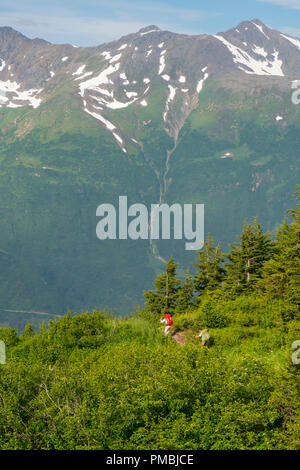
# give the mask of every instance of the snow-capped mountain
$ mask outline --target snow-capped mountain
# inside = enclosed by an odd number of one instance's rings
[[[291,88],[291,81],[300,77],[300,40],[286,35],[270,28],[258,20],[244,22],[227,32],[214,35],[202,35],[190,36],[163,31],[153,25],[142,29],[138,32],[98,47],[80,48],[69,45],[54,45],[39,39],[30,40],[10,28],[0,28],[0,97],[1,107],[16,108],[28,106],[36,108],[47,102],[61,86],[62,82],[72,88],[72,92],[77,95],[83,110],[96,119],[113,135],[118,145],[126,152],[128,138],[114,121],[114,115],[111,111],[132,107],[147,107],[150,99],[157,86],[164,86],[164,106],[161,116],[163,126],[170,135],[176,136],[191,111],[197,106],[198,96],[208,79],[233,81],[241,83],[251,76],[255,79],[260,77],[267,79],[260,82],[260,86],[270,86],[270,78],[279,80],[284,87]],[[131,143],[136,140],[131,135]]]
[[[184,266],[194,259],[193,254],[186,251],[179,240],[165,240],[150,244],[148,240],[98,240],[96,236],[96,208],[102,203],[118,204],[119,195],[127,195],[129,204],[138,203],[200,203],[205,205],[205,230],[225,247],[240,233],[243,222],[257,215],[265,230],[274,230],[285,214],[285,210],[296,205],[295,194],[300,172],[300,107],[292,103],[292,82],[300,79],[300,40],[274,30],[257,20],[247,21],[224,33],[191,36],[164,31],[153,25],[109,43],[86,48],[69,45],[54,45],[40,39],[31,40],[10,28],[0,28],[0,253],[0,298],[4,313],[0,310],[0,321],[6,322],[15,311],[63,313],[69,308],[75,311],[111,306],[119,313],[129,312],[134,304],[142,302],[141,292],[150,287],[157,272],[163,268],[163,260],[173,256]]]

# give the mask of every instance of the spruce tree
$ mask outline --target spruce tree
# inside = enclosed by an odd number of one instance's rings
[[[179,288],[178,293],[176,305],[176,312],[180,313],[184,313],[193,306],[194,286],[193,278],[190,273],[188,269],[187,269],[185,273],[185,279],[182,287]]]
[[[291,302],[300,305],[300,185],[298,191],[298,200],[297,209],[288,211],[289,215],[294,219],[289,225],[285,220],[278,230],[275,242],[275,250],[273,258],[266,262],[263,268],[263,278],[260,284],[266,293],[280,297],[284,297]]]
[[[214,244],[213,239],[209,234],[204,244],[203,249],[197,252],[198,256],[197,255],[196,262],[192,264],[196,267],[197,271],[194,278],[194,287],[196,293],[202,294],[205,289],[211,291],[217,288],[221,283],[224,278],[225,271],[222,265],[224,260],[223,256],[221,252],[221,248],[220,244],[216,245]]]
[[[155,291],[148,291],[144,292],[144,295],[147,300],[146,303],[146,308],[155,314],[161,314],[167,311],[172,313],[174,311],[178,294],[179,286],[181,281],[177,277],[177,265],[171,257],[167,264],[166,269],[164,273],[158,276],[154,282],[155,287]]]
[[[238,293],[252,289],[259,279],[262,278],[262,269],[265,262],[270,259],[274,250],[274,245],[268,233],[264,234],[256,218],[255,217],[253,224],[244,224],[242,235],[239,237],[241,241],[237,245],[231,244],[231,252],[225,256],[230,261],[226,264],[226,280],[223,286]]]

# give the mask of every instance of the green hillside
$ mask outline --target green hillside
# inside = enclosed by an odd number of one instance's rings
[[[50,318],[69,309],[79,312],[84,309],[111,307],[119,314],[127,313],[142,300],[141,291],[150,287],[156,274],[163,269],[163,264],[154,257],[147,241],[99,241],[95,234],[97,205],[107,202],[117,205],[119,195],[127,195],[129,204],[140,202],[148,206],[161,200],[168,203],[205,203],[205,230],[223,243],[224,248],[233,240],[243,222],[256,215],[267,230],[275,230],[287,209],[295,204],[294,190],[299,172],[299,107],[292,105],[288,93],[275,88],[270,90],[248,88],[248,92],[233,91],[212,80],[200,94],[198,107],[190,114],[180,132],[166,169],[167,150],[173,150],[174,140],[162,128],[162,90],[158,85],[149,99],[149,107],[135,107],[114,111],[114,122],[140,142],[141,147],[128,144],[128,154],[121,151],[111,134],[96,121],[81,110],[79,101],[66,86],[37,109],[1,109],[0,162],[1,219],[0,248],[0,324],[22,328],[27,321],[32,322],[33,314],[8,312],[8,310],[45,312]],[[184,250],[183,242],[171,240],[157,243],[159,252],[166,259],[174,255],[182,270],[192,261],[194,254]],[[284,111],[285,121],[275,122],[275,115]],[[36,323],[45,318],[35,315]],[[229,152],[229,158],[220,158]]]
[[[156,181],[142,155],[126,157],[113,140],[98,124],[93,118],[86,117],[79,109],[72,110],[66,106],[60,117],[72,115],[73,130],[64,125],[46,106],[47,121],[43,124],[42,117],[44,113],[42,109],[40,126],[22,138],[17,139],[7,131],[1,146],[1,161],[0,190],[2,194],[0,208],[2,224],[0,247],[1,266],[0,273],[1,308],[62,313],[68,308],[79,310],[86,306],[91,309],[110,305],[119,311],[135,304],[140,298],[139,294],[145,286],[145,282],[151,284],[154,275],[147,265],[148,243],[109,241],[103,244],[96,237],[96,209],[100,203],[109,202],[116,205],[120,194],[128,195],[129,204],[142,199],[147,202],[155,199]],[[137,263],[142,266],[143,277],[137,283],[134,272]],[[28,112],[25,123],[20,123],[19,130],[32,116]],[[7,313],[1,313],[1,317],[7,322]]]
[[[133,315],[122,319],[100,311],[73,316],[69,314],[42,325],[38,334],[29,324],[19,336],[13,328],[0,329],[0,340],[6,341],[7,363],[0,365],[0,449],[188,449],[221,450],[234,449],[300,449],[300,385],[299,366],[292,361],[292,344],[300,338],[300,258],[299,254],[300,200],[296,211],[290,211],[291,218],[280,226],[274,242],[264,233],[256,220],[244,226],[239,240],[225,256],[209,236],[203,250],[197,253],[195,277],[187,275],[184,284],[178,281],[175,263],[171,258],[164,273],[156,279],[154,290],[145,292],[146,304]],[[184,340],[182,345],[175,341],[176,336],[162,336],[159,319],[166,310],[173,313],[175,330]],[[203,347],[195,336],[199,327],[210,329],[210,339]]]

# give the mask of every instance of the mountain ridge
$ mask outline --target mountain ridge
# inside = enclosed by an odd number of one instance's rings
[[[179,240],[159,241],[150,245],[148,241],[98,241],[95,234],[97,206],[103,202],[117,205],[119,195],[128,195],[128,203],[205,203],[206,230],[225,246],[232,241],[243,220],[258,216],[267,230],[274,230],[287,209],[294,205],[294,196],[299,170],[299,107],[291,103],[291,83],[300,73],[300,40],[285,35],[254,20],[217,35],[190,36],[159,30],[154,24],[109,43],[87,48],[37,42],[7,31],[13,39],[0,42],[0,188],[2,196],[0,214],[3,225],[0,237],[0,293],[3,309],[62,313],[68,308],[74,311],[110,306],[118,312],[127,312],[141,300],[140,293],[150,285],[154,276],[162,269],[164,261],[174,253],[183,267],[190,261]],[[7,313],[0,317],[7,321]]]
[[[215,35],[205,35],[189,36],[160,30],[157,26],[151,25],[114,41],[90,48],[78,48],[71,45],[56,45],[40,40],[31,40],[9,28],[0,29],[1,64],[0,69],[0,90],[4,101],[2,105],[14,108],[26,106],[38,107],[50,97],[53,89],[63,80],[71,86],[78,86],[77,93],[81,96],[83,110],[97,120],[115,137],[116,144],[125,152],[126,148],[122,136],[115,132],[116,126],[104,114],[133,105],[148,106],[147,98],[151,93],[152,80],[159,78],[168,92],[162,117],[166,132],[174,137],[178,132],[178,127],[172,118],[172,109],[178,99],[175,95],[180,95],[179,99],[184,101],[179,119],[182,124],[197,104],[197,96],[205,85],[205,81],[212,75],[218,79],[222,79],[223,74],[247,74],[256,77],[280,77],[288,82],[300,72],[300,40],[291,38],[267,27],[259,20],[241,22],[237,27]],[[8,30],[16,41],[25,41],[31,49],[22,58],[10,49],[3,51],[3,32]],[[141,83],[128,79],[127,75],[132,67],[139,73],[144,69],[144,76]],[[184,58],[185,62],[175,71],[173,63]],[[247,79],[238,75],[240,83]],[[250,37],[251,44],[242,40]],[[288,57],[283,64],[283,54]],[[268,31],[271,38],[265,33],[264,28]],[[279,45],[281,48],[280,59],[279,54]]]

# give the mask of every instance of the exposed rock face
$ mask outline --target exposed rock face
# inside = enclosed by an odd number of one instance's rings
[[[247,86],[250,76],[253,82],[258,79],[261,87],[280,82],[279,86],[290,87],[290,81],[300,76],[300,40],[290,37],[268,27],[258,20],[242,22],[237,28],[213,36],[207,35],[188,36],[160,30],[157,26],[152,25],[118,40],[98,47],[80,48],[69,45],[54,45],[39,39],[31,40],[10,28],[0,28],[0,82],[1,106],[14,108],[28,106],[36,108],[51,98],[58,89],[67,84],[78,97],[85,112],[97,119],[115,138],[117,144],[126,152],[126,139],[122,130],[107,115],[114,117],[112,111],[132,107],[146,107],[158,88],[163,86],[165,103],[161,118],[163,127],[168,134],[176,139],[179,131],[192,110],[197,106],[198,96],[211,76],[216,80],[229,82],[239,86]]]

